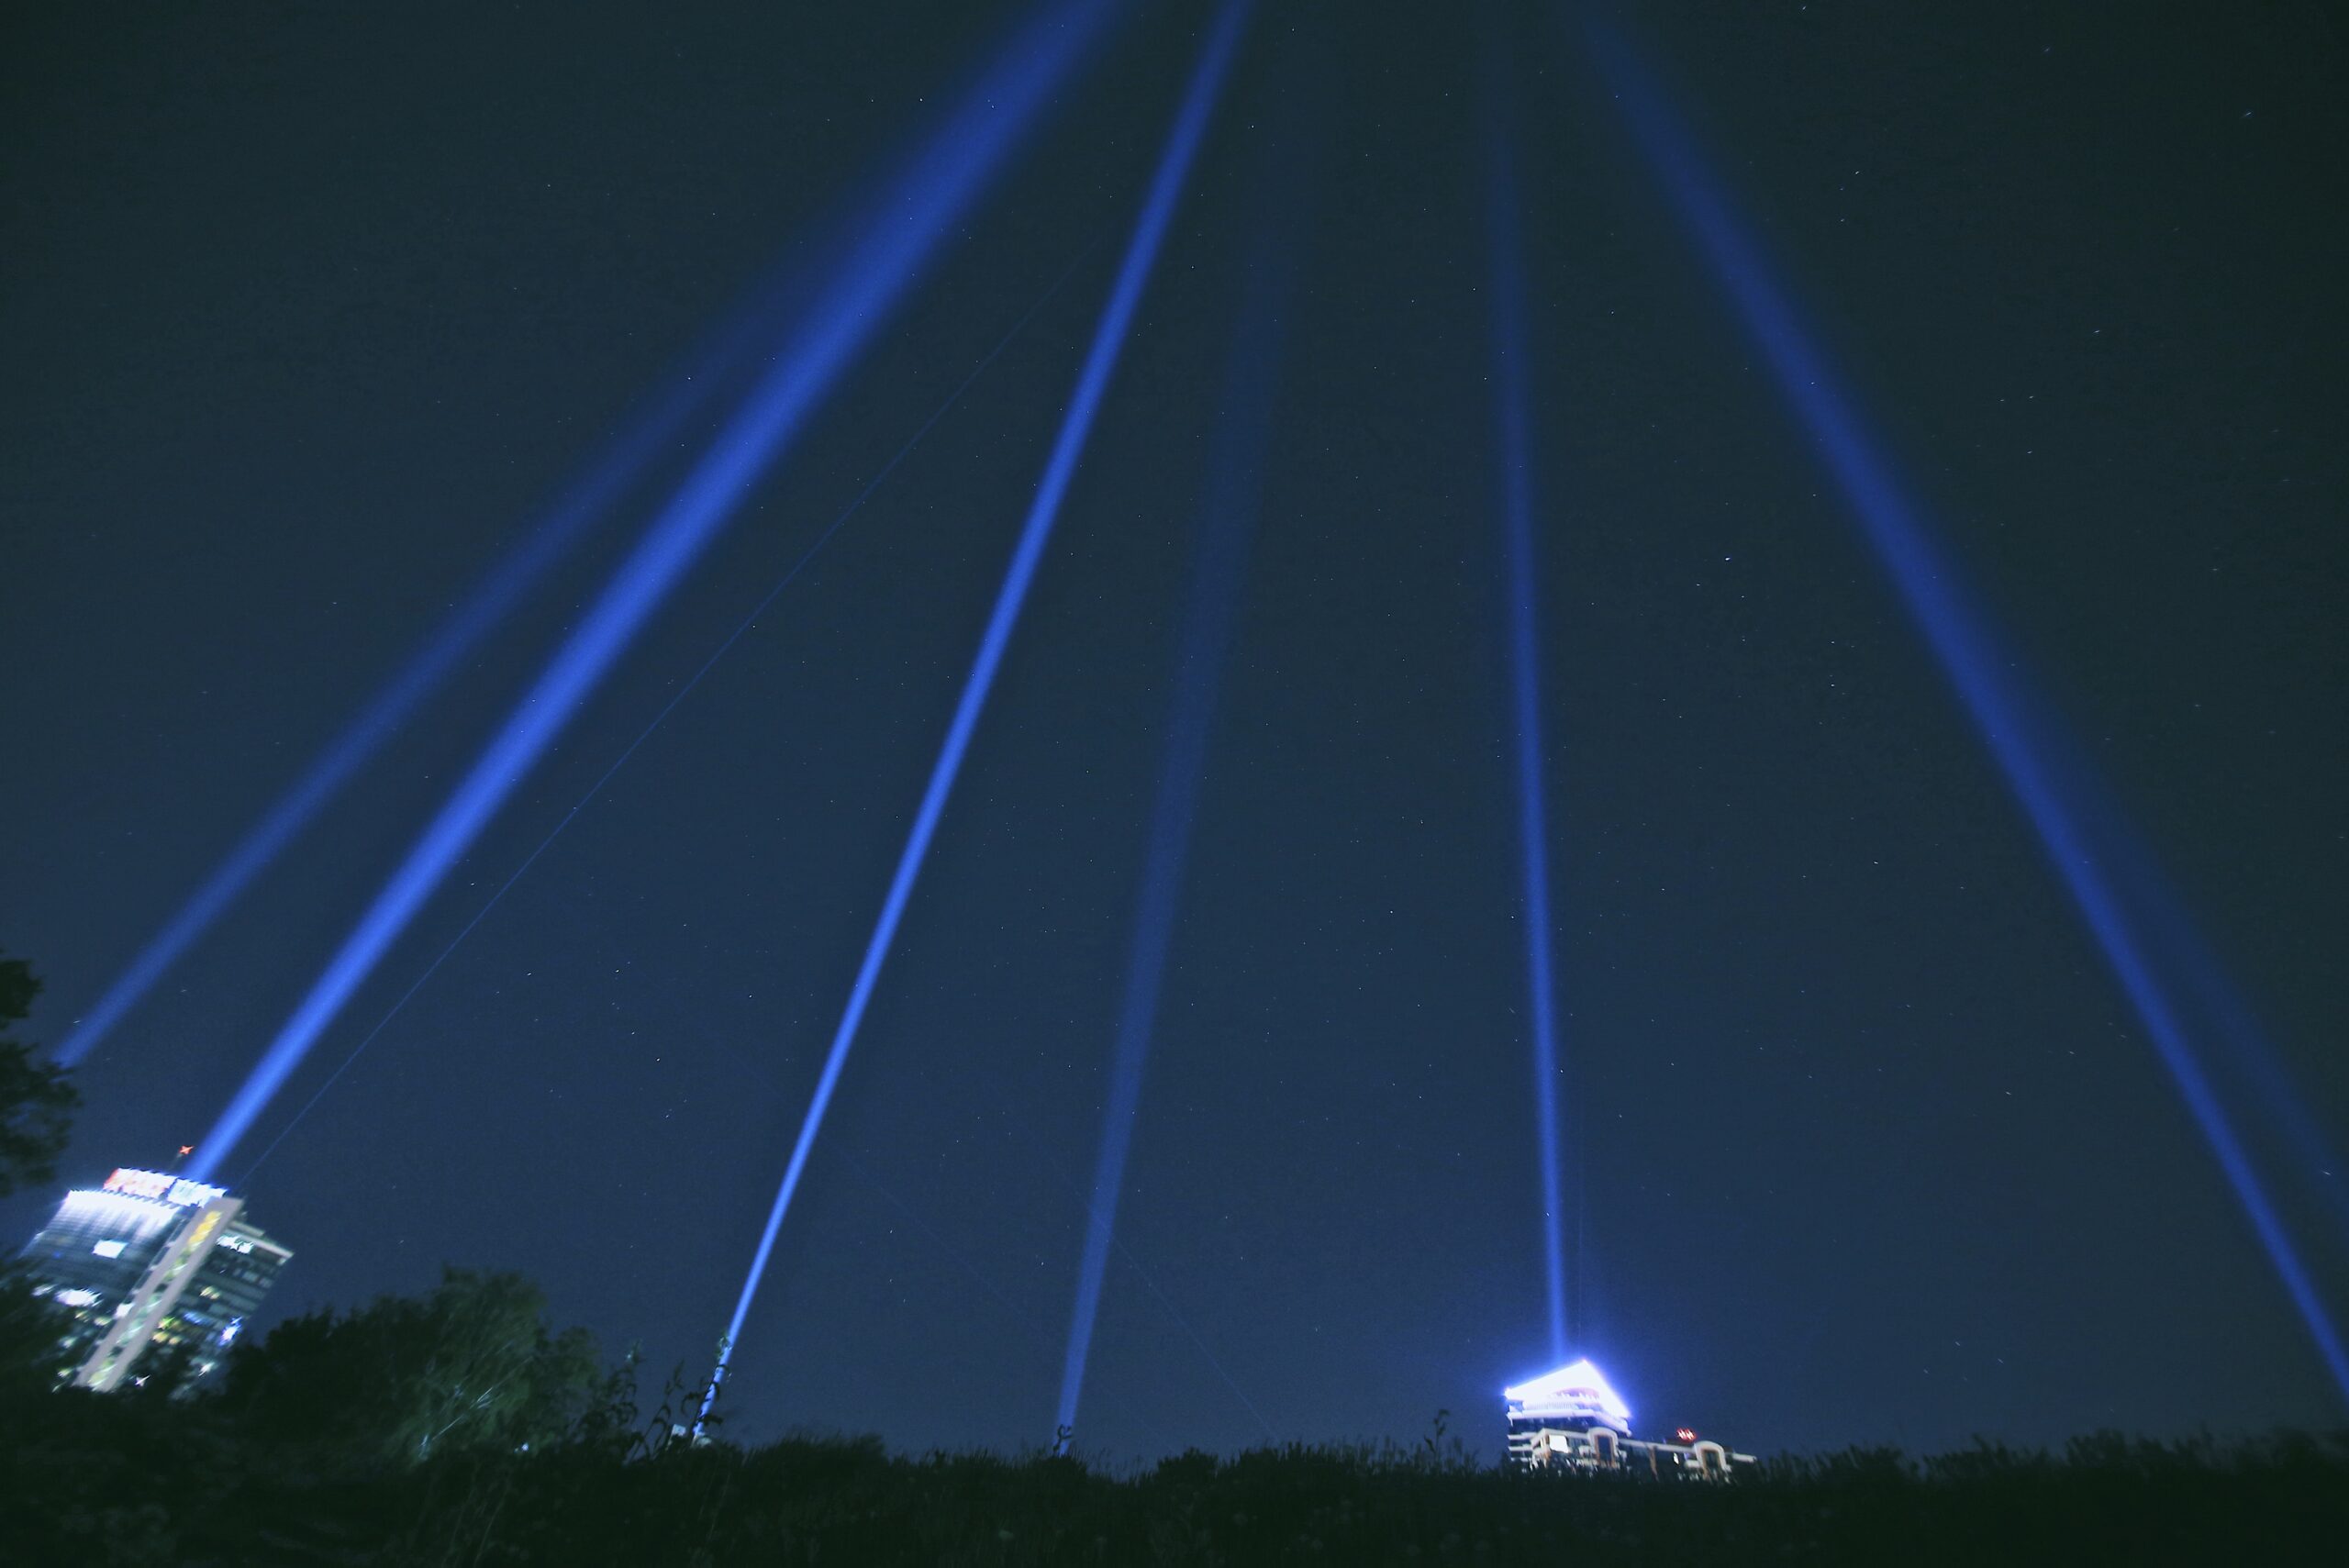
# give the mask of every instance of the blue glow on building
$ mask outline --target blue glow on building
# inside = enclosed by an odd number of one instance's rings
[[[1495,114],[1489,122],[1487,212],[1492,286],[1490,322],[1500,459],[1501,508],[1508,578],[1508,616],[1527,969],[1532,1030],[1531,1049],[1551,1354],[1561,1361],[1567,1355],[1568,1326],[1558,1039],[1540,686],[1533,483],[1524,343],[1527,323],[1520,209],[1513,153],[1507,132]]]
[[[1065,1355],[1056,1422],[1063,1430],[1074,1428],[1106,1274],[1208,744],[1222,666],[1230,645],[1246,556],[1257,513],[1275,404],[1286,306],[1294,277],[1289,238],[1268,238],[1252,267],[1228,362],[1219,419],[1209,453],[1208,484],[1199,510],[1199,544],[1180,643],[1174,695],[1126,966],[1086,1230]]]
[[[2127,916],[2115,871],[2106,865],[2093,796],[2061,762],[2067,751],[2011,673],[2017,668],[1970,603],[1832,368],[1802,328],[1796,310],[1660,93],[1624,42],[1594,17],[1589,35],[1633,133],[1862,525],[1863,530],[1992,754],[2132,1005],[2344,1398],[2349,1398],[2349,1353],[2188,1037],[2179,1010],[2149,961],[2149,946]]]
[[[1519,1385],[1504,1388],[1501,1395],[1512,1408],[1510,1414],[1553,1415],[1613,1427],[1627,1435],[1631,1431],[1631,1411],[1596,1365],[1586,1358]]]
[[[360,984],[652,613],[894,310],[1030,128],[1117,7],[1113,0],[1067,0],[1023,30],[961,100],[938,131],[879,190],[826,284],[818,290],[785,346],[622,564],[374,899],[195,1151],[191,1168],[200,1174],[216,1172]]]
[[[1196,66],[1040,483],[871,937],[727,1329],[710,1398],[726,1372],[855,1038],[1059,513],[1214,106],[1249,11],[1251,0],[1225,0]]]

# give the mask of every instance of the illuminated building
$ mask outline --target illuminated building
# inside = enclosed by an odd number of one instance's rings
[[[126,1168],[115,1171],[100,1188],[71,1191],[23,1253],[37,1291],[72,1313],[72,1328],[61,1346],[60,1380],[104,1391],[144,1379],[136,1369],[151,1348],[176,1365],[188,1384],[210,1373],[293,1254],[242,1216],[243,1201],[221,1188],[154,1172]]]
[[[1503,1391],[1507,1404],[1508,1460],[1520,1467],[1588,1473],[1614,1473],[1663,1480],[1726,1481],[1736,1467],[1755,1463],[1753,1455],[1735,1452],[1683,1427],[1670,1442],[1637,1440],[1631,1436],[1631,1411],[1596,1366],[1586,1358]]]

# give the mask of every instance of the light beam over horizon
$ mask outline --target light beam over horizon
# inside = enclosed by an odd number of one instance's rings
[[[1833,367],[1804,329],[1796,308],[1690,138],[1624,39],[1588,13],[1588,36],[1620,106],[1684,226],[1690,231],[1860,523],[1864,533],[1983,740],[2141,1021],[2344,1400],[2349,1402],[2349,1355],[2317,1288],[2188,1037],[2178,1005],[2150,961],[2150,943],[2126,907],[2116,873],[2099,852],[2100,807],[2056,728],[2011,673],[2017,667],[1972,602]]]
[[[654,457],[698,412],[722,381],[750,359],[761,339],[756,328],[774,309],[773,300],[763,295],[736,316],[610,443],[602,456],[550,506],[524,539],[475,584],[462,604],[436,625],[423,644],[271,806],[83,1015],[56,1053],[61,1065],[76,1066],[95,1051],[161,977],[383,748],[529,593],[638,482]]]
[[[216,1172],[401,932],[656,609],[896,306],[1103,28],[1118,0],[1062,0],[1021,30],[955,103],[937,131],[880,186],[845,253],[807,306],[785,346],[641,538],[387,881],[198,1146],[189,1168],[198,1180]]]
[[[1247,18],[1252,0],[1224,0],[1196,64],[1045,467],[871,936],[720,1346],[718,1362],[700,1412],[706,1418],[728,1373],[758,1288],[962,764],[1121,352]]]
[[[1291,238],[1266,238],[1252,266],[1228,361],[1221,412],[1209,453],[1208,484],[1199,510],[1199,543],[1179,647],[1174,693],[1126,964],[1082,1255],[1064,1357],[1055,1424],[1063,1432],[1074,1428],[1107,1271],[1208,750],[1221,671],[1231,638],[1241,577],[1260,502],[1264,458],[1270,437],[1286,309],[1292,281]]]
[[[1533,481],[1525,349],[1527,317],[1519,194],[1511,143],[1497,106],[1488,105],[1486,209],[1492,284],[1490,323],[1500,462],[1501,517],[1508,577],[1508,623],[1527,978],[1531,1020],[1531,1071],[1538,1139],[1549,1338],[1553,1362],[1566,1361],[1570,1334],[1565,1260],[1557,1017],[1541,699]]]
[[[252,1175],[408,1004],[685,701],[691,696],[732,649],[759,624],[784,593],[818,559],[849,522],[931,432],[1064,284],[1094,246],[1089,242],[927,418],[821,531],[600,774],[367,1032],[231,1185],[240,1190],[250,1184]]]
[[[2157,970],[2175,978],[2181,1014],[2192,1014],[2201,1031],[2225,1041],[2226,1051],[2212,1055],[2221,1069],[2231,1070],[2234,1085],[2254,1093],[2286,1146],[2288,1163],[2330,1210],[2336,1242],[2349,1239],[2349,1190],[2339,1154],[2278,1056],[2275,1043],[2189,916],[2179,894],[2167,881],[2147,847],[2121,823],[2109,819],[2096,823],[2099,859],[2124,885],[2123,898]]]

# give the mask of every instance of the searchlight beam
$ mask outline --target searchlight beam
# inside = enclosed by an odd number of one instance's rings
[[[1225,0],[1190,82],[1029,513],[873,931],[728,1326],[702,1415],[707,1416],[740,1342],[743,1328],[908,901],[1089,435],[1247,17],[1249,0]]]
[[[671,499],[396,869],[197,1147],[190,1169],[200,1176],[215,1173],[383,956],[640,628],[886,320],[1044,109],[1115,7],[1110,0],[1067,0],[1025,29],[959,102],[939,130],[879,191],[839,266],[808,306],[784,349]]]
[[[1619,106],[1686,227],[1710,265],[1849,505],[1919,629],[1959,696],[2139,1018],[2344,1400],[2349,1400],[2349,1352],[2204,1067],[2121,893],[2118,874],[2098,855],[2098,810],[2054,727],[2038,712],[2012,673],[2017,666],[1974,607],[1834,369],[1803,328],[1795,307],[1653,81],[1620,37],[1593,17],[1589,33]]]

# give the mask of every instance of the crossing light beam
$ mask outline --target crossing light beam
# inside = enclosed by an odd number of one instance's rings
[[[362,770],[535,586],[632,489],[649,464],[696,415],[716,387],[749,359],[756,342],[754,326],[771,306],[763,300],[740,314],[556,500],[513,550],[500,561],[360,712],[317,756],[97,997],[57,1051],[60,1062],[72,1067],[86,1060],[165,973]]]
[[[774,460],[779,457],[956,228],[1116,8],[1115,0],[1063,0],[1025,29],[966,93],[927,142],[879,186],[841,259],[795,325],[786,343],[640,540],[377,895],[198,1146],[190,1173],[201,1181],[217,1171],[423,904]]]
[[[1025,522],[858,970],[723,1340],[723,1350],[702,1411],[705,1416],[729,1368],[753,1301],[949,797],[1118,361],[1250,9],[1250,0],[1225,0],[1193,72]]]
[[[1201,503],[1197,553],[1179,647],[1175,690],[1126,966],[1082,1256],[1060,1391],[1055,1429],[1074,1431],[1106,1275],[1208,750],[1221,670],[1232,633],[1241,577],[1258,506],[1277,385],[1277,367],[1292,272],[1288,235],[1270,234],[1252,264],[1226,371],[1220,415],[1209,455],[1208,483]]]
[[[2127,871],[2099,852],[2103,818],[2111,817],[2054,726],[2018,682],[2015,662],[1979,616],[1833,367],[1804,329],[1798,312],[1687,133],[1627,43],[1593,14],[1588,37],[1635,139],[1811,439],[1924,639],[1953,685],[2144,1028],[2343,1398],[2349,1401],[2349,1353],[2196,1050],[2176,1000],[2154,962],[2154,947],[2122,894]]]

